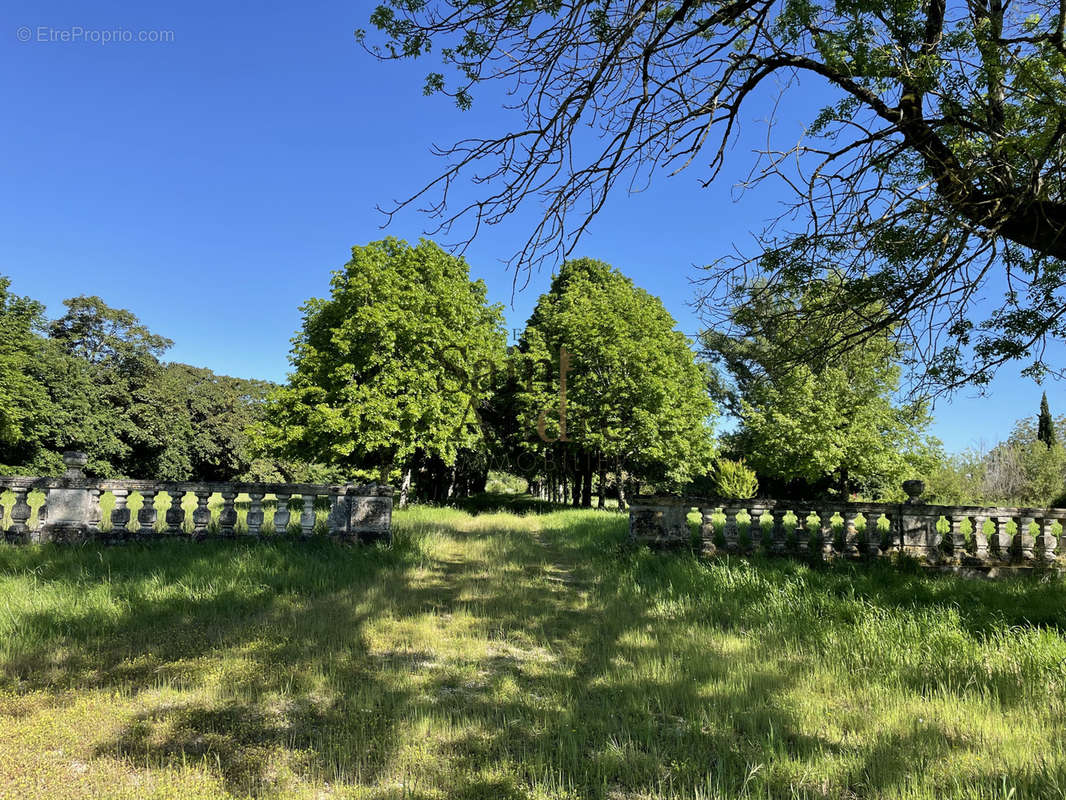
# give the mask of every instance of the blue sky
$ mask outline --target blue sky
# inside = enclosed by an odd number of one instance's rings
[[[422,97],[422,77],[432,64],[379,64],[355,44],[353,30],[367,25],[371,2],[264,3],[220,10],[219,4],[69,3],[15,1],[0,13],[0,85],[4,99],[0,135],[0,274],[11,276],[14,291],[40,299],[58,316],[63,297],[99,293],[109,304],[131,309],[154,330],[176,341],[168,357],[235,375],[280,380],[286,375],[289,340],[300,323],[298,307],[308,297],[327,293],[329,273],[345,263],[351,247],[389,235],[415,240],[430,222],[415,212],[400,214],[384,232],[375,206],[409,194],[442,168],[429,147],[488,130],[506,130],[514,118],[483,96],[464,114],[443,98]],[[685,332],[700,327],[691,306],[698,266],[750,241],[782,200],[771,186],[736,197],[732,185],[743,176],[765,131],[753,109],[733,152],[735,168],[711,189],[699,189],[700,167],[657,181],[641,195],[616,195],[593,225],[577,253],[607,260],[664,301]],[[1036,413],[1041,388],[1006,368],[983,399],[964,394],[936,406],[934,432],[953,450],[1004,437],[1018,417]],[[510,327],[521,327],[551,274],[541,270],[512,301],[512,275],[503,264],[535,220],[532,206],[501,227],[483,230],[466,254],[474,275],[487,281],[491,299],[505,304]],[[820,97],[793,91],[778,113],[778,135],[798,139],[804,116]],[[92,42],[88,31],[172,31],[161,43]],[[1054,413],[1066,413],[1066,393],[1058,382],[1045,387]]]

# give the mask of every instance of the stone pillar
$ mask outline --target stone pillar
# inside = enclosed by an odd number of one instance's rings
[[[758,552],[764,548],[762,525],[762,516],[766,510],[766,506],[761,503],[750,503],[747,509],[750,519],[748,531],[748,536],[749,540],[746,551],[753,554]]]
[[[357,536],[360,542],[391,541],[391,517],[393,505],[392,489],[386,486],[372,486],[368,487],[351,487],[347,490],[350,503],[350,519],[349,528],[352,535]],[[633,533],[631,515],[631,538]]]
[[[990,554],[998,560],[1007,563],[1012,559],[1012,541],[1007,529],[1008,518],[995,515],[988,518],[992,523],[993,530],[989,538],[989,546]]]
[[[301,537],[305,539],[310,538],[313,534],[315,522],[315,511],[314,506],[316,498],[315,494],[305,490],[302,494],[303,507],[300,521]]]
[[[35,540],[42,542],[80,542],[88,539],[92,497],[82,468],[87,462],[87,455],[82,452],[69,451],[64,453],[63,459],[67,469],[60,480],[61,486],[48,489],[45,506],[46,519],[42,519]]]
[[[250,508],[246,520],[248,528],[248,535],[252,537],[259,538],[261,534],[261,529],[264,519],[264,514],[262,504],[265,493],[258,491],[249,492],[250,504]]]
[[[194,490],[197,500],[197,507],[192,511],[193,529],[193,535],[194,539],[199,540],[206,538],[211,520],[211,513],[209,507],[209,502],[212,492],[206,488],[199,488]]]
[[[155,532],[154,528],[157,518],[157,512],[154,503],[157,491],[153,489],[143,489],[138,491],[142,498],[143,502],[142,507],[138,513],[139,528],[138,533],[139,537],[147,538],[153,536]]]
[[[170,489],[168,493],[170,497],[170,505],[165,513],[164,520],[167,526],[166,530],[168,535],[173,536],[178,536],[183,535],[184,531],[185,511],[182,505],[186,492],[182,490]]]
[[[913,557],[933,562],[941,560],[939,547],[941,536],[936,529],[938,516],[931,513],[926,507],[904,504],[901,509],[900,526],[901,546],[904,552]]]
[[[797,553],[801,555],[808,555],[810,547],[810,531],[808,525],[808,519],[810,514],[809,510],[795,511],[797,521],[793,532],[793,536]]]
[[[113,489],[112,493],[115,502],[111,514],[111,523],[110,540],[117,542],[125,542],[131,537],[128,528],[131,518],[131,512],[127,505],[129,491],[124,489]]]
[[[329,535],[344,538],[348,538],[349,533],[350,509],[345,486],[331,486],[329,499],[330,508],[326,523]]]
[[[686,546],[692,542],[687,522],[687,507],[680,498],[672,497],[638,497],[630,504],[630,540],[654,548],[669,548]],[[364,502],[366,498],[355,497],[354,502]]]
[[[276,509],[273,519],[274,531],[276,536],[284,536],[287,532],[287,528],[290,518],[290,513],[288,509],[288,504],[291,494],[278,492],[276,495]]]

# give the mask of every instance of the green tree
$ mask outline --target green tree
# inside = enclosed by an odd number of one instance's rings
[[[591,504],[592,475],[598,473],[601,488],[609,469],[620,475],[623,470],[641,479],[677,489],[707,468],[713,453],[710,422],[716,410],[708,395],[705,369],[697,363],[688,338],[673,329],[677,326],[658,298],[634,286],[632,281],[605,263],[586,258],[566,262],[536,306],[520,341],[517,372],[524,383],[519,392],[519,428],[530,448],[550,455],[550,463],[561,464],[573,475],[577,496],[587,505]],[[566,375],[565,411],[563,415],[561,378]]]
[[[14,295],[9,291],[10,280],[0,275],[0,446],[9,446],[34,437],[36,428],[47,415],[49,400],[46,390],[31,374],[35,353],[41,348],[41,338],[34,330],[42,324],[44,307],[30,299]]]
[[[1044,444],[1049,450],[1055,445],[1057,440],[1052,416],[1050,412],[1045,391],[1042,395],[1040,407],[1038,426],[1037,439]]]
[[[709,330],[703,337],[708,356],[722,365],[732,381],[718,381],[716,392],[742,423],[738,431],[727,437],[731,449],[744,456],[771,490],[807,493],[834,489],[841,497],[858,491],[879,495],[896,494],[903,479],[927,472],[935,460],[938,444],[922,435],[930,419],[923,402],[896,404],[893,399],[899,387],[899,347],[887,334],[867,342],[863,348],[833,359],[781,368],[780,351],[803,347],[827,333],[818,326],[786,320],[770,329],[763,324],[765,316],[777,316],[778,307],[801,307],[808,302],[818,302],[820,293],[835,290],[833,286],[813,286],[801,294],[770,293],[763,285],[752,287],[735,316],[739,331],[730,335]]]
[[[968,381],[983,385],[1004,361],[1023,358],[1034,377],[1059,367],[1044,361],[1042,341],[1066,336],[1063,283],[1066,272],[1066,208],[1062,177],[1066,163],[1066,44],[1059,0],[948,2],[816,2],[812,0],[649,3],[485,3],[468,0],[386,0],[369,19],[381,34],[356,33],[382,59],[408,59],[434,53],[444,64],[426,75],[425,92],[447,92],[464,109],[485,83],[506,87],[516,124],[443,150],[449,166],[406,203],[432,193],[429,205],[447,228],[470,216],[474,231],[503,220],[524,201],[533,201],[543,215],[516,257],[522,267],[569,252],[614,188],[645,182],[657,171],[703,165],[707,184],[727,171],[738,131],[766,102],[766,91],[824,91],[823,107],[811,109],[802,142],[772,140],[753,164],[749,186],[764,178],[795,191],[793,213],[780,214],[751,253],[714,264],[709,283],[728,299],[731,283],[746,283],[752,269],[785,287],[824,276],[827,263],[847,277],[841,293],[801,312],[849,321],[847,336],[828,326],[809,353],[854,349],[888,329],[933,346],[915,349],[929,383],[946,390]],[[466,205],[448,207],[449,189],[469,174],[479,188]],[[877,315],[858,315],[872,297],[884,301]],[[1000,302],[980,306],[995,291]]]
[[[426,239],[413,246],[392,238],[352,249],[352,259],[332,277],[330,299],[313,298],[303,305],[303,327],[294,340],[288,384],[270,395],[263,420],[252,434],[259,449],[277,456],[317,461],[349,472],[370,470],[387,481],[396,467],[401,470],[401,502],[406,500],[415,456],[435,457],[453,465],[461,449],[475,446],[481,435],[475,411],[488,389],[476,376],[504,359],[502,308],[487,304],[485,283],[470,280],[466,261],[451,256]]]

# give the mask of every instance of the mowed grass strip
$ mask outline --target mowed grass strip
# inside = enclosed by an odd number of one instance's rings
[[[108,548],[0,547],[0,798],[161,797],[408,798],[1062,797],[1066,789],[1066,640],[1063,635],[1066,588],[1060,580],[980,582],[842,564],[816,570],[790,561],[730,560],[706,564],[688,554],[655,554],[625,547],[626,517],[612,512],[568,511],[524,515],[420,507],[396,513],[394,547],[353,548],[329,543],[164,542]]]

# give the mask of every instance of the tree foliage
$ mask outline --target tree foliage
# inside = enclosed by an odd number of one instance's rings
[[[696,361],[688,339],[673,328],[677,325],[658,300],[606,263],[589,259],[567,261],[537,304],[523,334],[515,357],[521,382],[518,391],[518,428],[527,447],[544,454],[552,463],[572,463],[575,476],[589,488],[593,473],[624,470],[641,479],[677,488],[707,469],[713,451],[710,422],[716,410],[707,395],[707,373]],[[565,414],[561,413],[562,393],[561,378],[566,373]],[[589,491],[584,491],[584,503],[590,503]]]
[[[487,304],[485,283],[470,280],[468,265],[425,239],[413,247],[393,237],[352,249],[352,259],[332,276],[330,299],[313,298],[303,305],[303,327],[293,341],[289,383],[272,394],[267,403],[264,420],[253,435],[261,451],[328,464],[353,475],[359,469],[388,478],[394,467],[409,466],[418,453],[453,465],[460,450],[475,444],[482,433],[475,413],[488,390],[472,377],[503,360],[505,343],[501,307]]]
[[[1043,443],[1050,449],[1056,444],[1057,440],[1054,423],[1047,401],[1046,392],[1042,394],[1038,423],[1037,439]]]
[[[757,276],[773,291],[844,276],[818,303],[780,312],[835,323],[794,362],[800,364],[811,354],[833,355],[890,334],[905,341],[920,369],[918,387],[947,391],[967,383],[983,386],[1006,361],[1022,360],[1033,377],[1063,370],[1044,356],[1044,343],[1066,335],[1063,280],[1066,262],[1066,205],[1062,177],[1066,159],[1066,12],[1058,1],[817,2],[810,0],[606,0],[602,2],[484,3],[467,0],[387,0],[371,14],[376,36],[356,35],[384,59],[408,59],[436,52],[445,66],[428,74],[424,90],[452,95],[461,109],[469,107],[478,88],[495,82],[510,93],[509,106],[524,118],[500,134],[466,139],[440,152],[449,162],[442,173],[401,206],[427,195],[443,230],[470,216],[475,230],[501,221],[525,200],[542,203],[542,218],[514,259],[520,267],[566,257],[613,190],[640,188],[656,173],[702,163],[707,184],[720,176],[743,119],[767,115],[766,91],[823,86],[832,100],[810,116],[805,139],[779,148],[771,142],[751,167],[750,186],[772,176],[795,192],[795,203],[765,229],[755,250],[714,263],[704,284],[711,321],[721,322]],[[450,188],[468,174],[479,189],[468,205],[450,205]],[[871,299],[882,301],[876,314],[866,314]]]
[[[702,341],[709,357],[722,365],[730,380],[719,380],[716,391],[741,422],[740,429],[728,436],[729,448],[744,456],[766,483],[776,491],[821,492],[832,488],[843,497],[855,492],[884,495],[898,492],[901,481],[922,472],[938,446],[922,435],[930,420],[923,402],[896,403],[900,372],[898,345],[887,335],[834,359],[782,368],[780,353],[803,349],[827,334],[826,330],[779,313],[781,307],[802,308],[805,304],[819,302],[820,287],[812,287],[802,294],[768,295],[763,286],[754,286],[734,317],[746,335],[738,336],[708,331]],[[773,327],[763,324],[767,316],[779,321]]]

